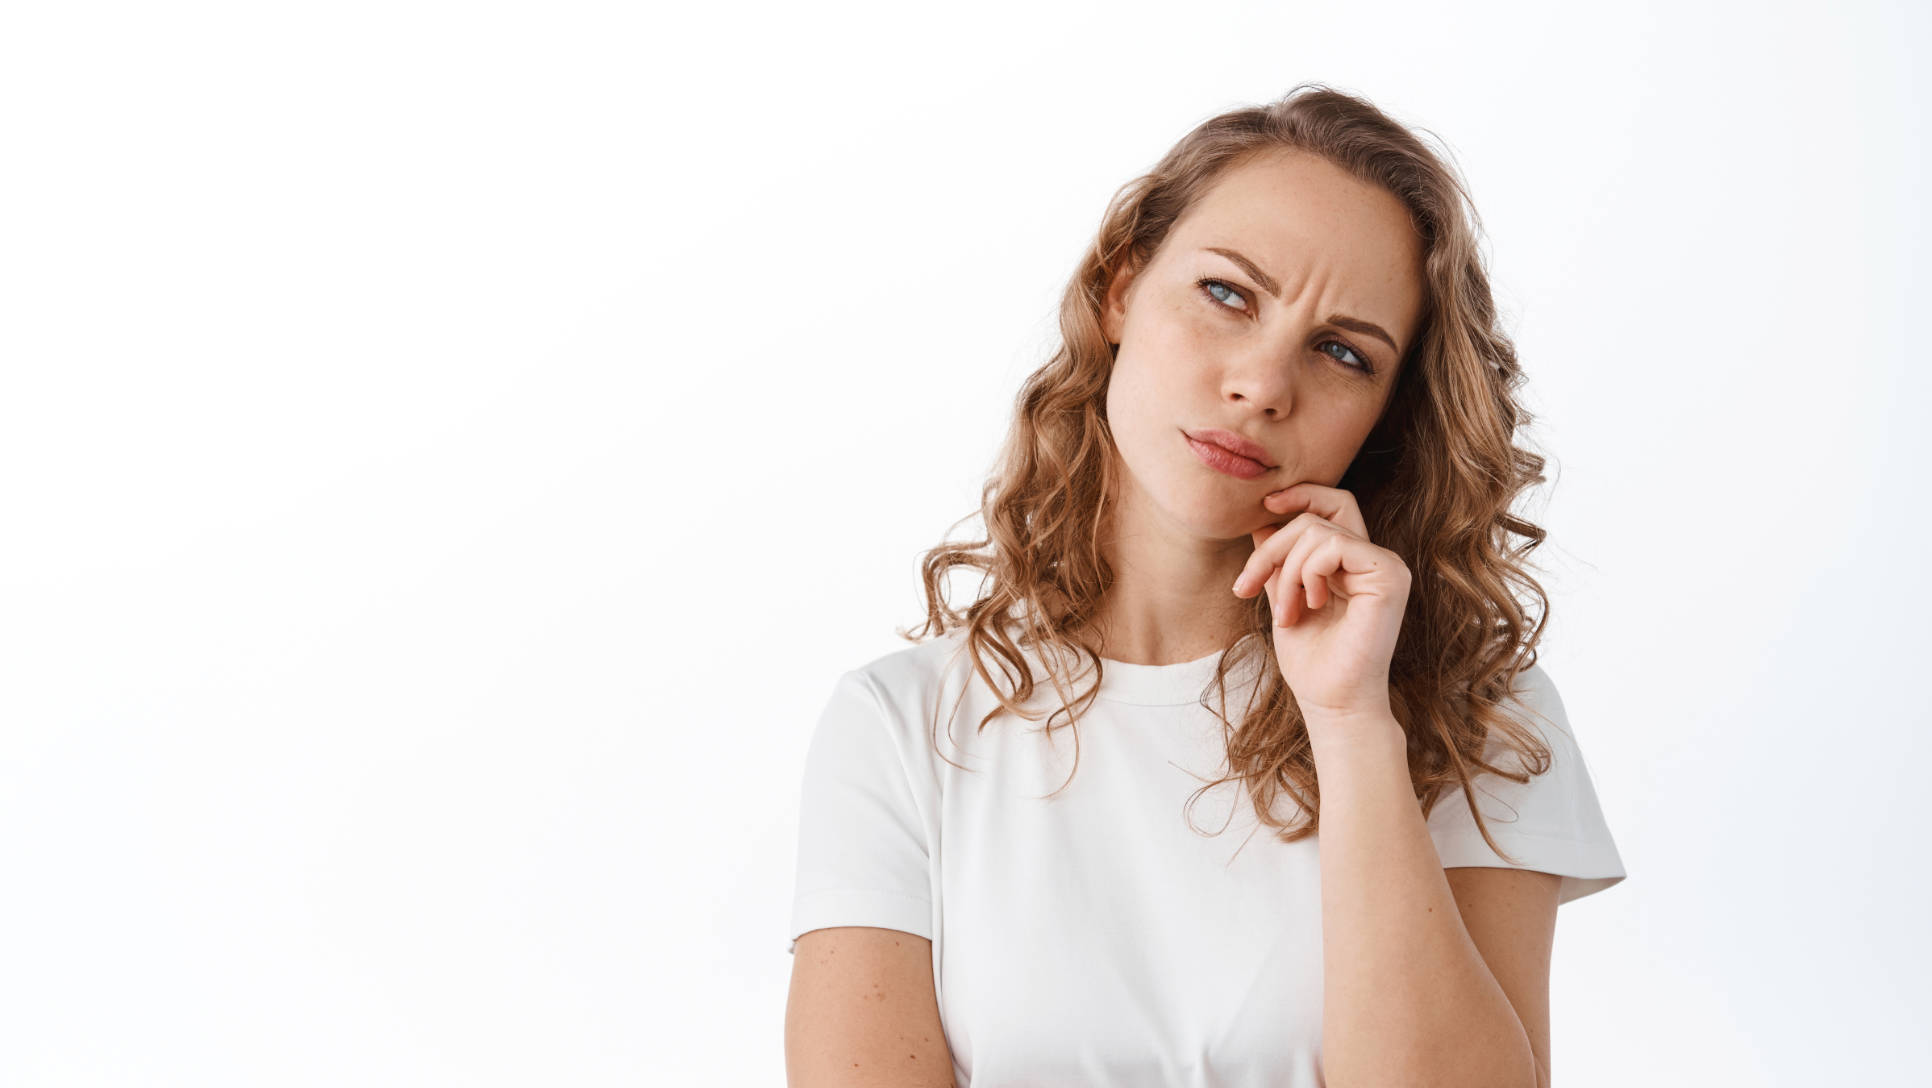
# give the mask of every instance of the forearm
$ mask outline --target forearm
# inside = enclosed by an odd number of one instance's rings
[[[1319,847],[1324,955],[1323,1064],[1327,1083],[1335,1088],[1537,1088],[1534,1059],[1527,1033],[1465,928],[1408,775],[1402,729],[1391,715],[1365,720],[1326,723],[1311,732],[1320,791]]]

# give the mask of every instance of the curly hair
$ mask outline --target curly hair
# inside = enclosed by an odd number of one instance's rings
[[[1147,172],[1118,189],[1061,300],[1059,322],[1063,344],[1022,384],[1002,452],[981,493],[985,538],[933,547],[921,559],[927,624],[895,633],[916,643],[962,626],[975,671],[1000,700],[979,730],[1005,710],[1023,719],[1036,684],[1020,647],[1088,658],[1095,685],[1075,699],[1061,674],[1047,666],[1060,709],[1070,727],[1097,694],[1103,668],[1100,647],[1085,633],[1115,577],[1102,549],[1118,468],[1104,401],[1115,353],[1100,325],[1107,288],[1123,266],[1145,267],[1173,225],[1223,172],[1260,154],[1285,148],[1313,153],[1404,201],[1425,246],[1424,310],[1387,407],[1337,486],[1354,493],[1373,540],[1403,557],[1413,585],[1390,667],[1390,709],[1405,732],[1409,773],[1425,817],[1450,785],[1460,785],[1483,837],[1501,856],[1470,790],[1472,773],[1494,773],[1521,783],[1549,769],[1550,749],[1503,710],[1518,673],[1534,666],[1549,601],[1526,565],[1546,531],[1510,512],[1518,493],[1542,481],[1545,458],[1513,443],[1514,432],[1532,418],[1512,395],[1523,380],[1513,344],[1500,328],[1479,246],[1480,222],[1458,173],[1416,136],[1365,100],[1318,83],[1302,83],[1272,103],[1226,111],[1196,126]],[[1319,781],[1304,719],[1272,655],[1270,603],[1257,593],[1245,632],[1223,653],[1211,685],[1225,696],[1231,668],[1263,655],[1248,710],[1238,729],[1221,712],[1230,773],[1195,791],[1242,779],[1261,823],[1287,844],[1314,834],[1319,828]],[[982,592],[961,614],[946,602],[941,580],[955,565],[980,569]],[[1493,736],[1521,755],[1527,770],[1505,770],[1484,759]],[[989,653],[1013,666],[1018,682],[1010,694],[993,684],[984,656]],[[1305,818],[1296,824],[1276,816],[1275,799],[1285,790]],[[1519,585],[1539,603],[1534,624],[1511,590]]]

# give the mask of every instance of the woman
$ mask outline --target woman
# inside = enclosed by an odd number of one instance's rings
[[[786,1051],[791,1084],[1371,1085],[1421,1083],[1533,1088],[1549,1084],[1548,969],[1557,905],[1616,884],[1625,874],[1555,688],[1535,659],[1540,633],[1512,589],[1545,599],[1523,560],[1546,534],[1509,511],[1544,461],[1514,444],[1521,370],[1496,317],[1462,183],[1417,137],[1359,98],[1307,83],[1275,103],[1211,118],[1117,196],[1062,302],[1063,347],[1022,388],[1004,457],[985,493],[986,540],[935,547],[923,564],[931,637],[842,675],[814,733],[804,782]],[[962,613],[945,604],[940,578],[956,564],[983,571],[983,594]],[[937,709],[948,700],[979,726],[941,741]],[[1222,829],[1203,833],[1182,810],[1212,800]]]

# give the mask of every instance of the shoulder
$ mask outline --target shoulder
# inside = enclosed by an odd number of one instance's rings
[[[975,671],[965,630],[958,628],[919,643],[879,655],[849,671],[845,676],[863,685],[877,701],[882,712],[892,720],[914,722],[928,719],[942,700],[949,703],[967,691],[974,681]],[[997,675],[999,667],[997,660],[988,660],[987,667]]]
[[[962,663],[966,648],[966,638],[963,629],[956,629],[872,658],[850,671],[858,674],[877,690],[888,695],[941,682]],[[970,663],[964,665],[970,673]]]
[[[1011,730],[981,729],[981,722],[1000,717],[1013,705],[1029,720],[1045,717],[1057,704],[1057,695],[1037,650],[1015,647],[1019,661],[1010,660],[992,643],[981,645],[977,662],[966,629],[957,628],[919,643],[876,656],[844,674],[840,683],[850,699],[868,699],[872,715],[882,720],[909,769],[931,761],[975,767],[979,758],[996,759]],[[1012,701],[1020,681],[1019,668],[1027,669],[1036,685],[1029,699]]]
[[[910,769],[928,745],[924,740],[925,726],[961,688],[964,676],[971,676],[971,663],[956,660],[963,649],[963,636],[954,631],[874,657],[838,675],[819,726],[820,733],[844,736],[852,745],[887,743]]]
[[[1542,662],[1538,661],[1518,673],[1512,682],[1510,698],[1504,701],[1502,708],[1512,719],[1530,728],[1547,743],[1555,747],[1570,747],[1574,745],[1574,734],[1558,686]]]

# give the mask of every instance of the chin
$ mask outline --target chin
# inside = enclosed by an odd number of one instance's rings
[[[1246,536],[1256,528],[1269,522],[1270,513],[1255,500],[1235,500],[1224,497],[1218,499],[1194,492],[1167,508],[1172,519],[1201,537],[1222,540]]]

